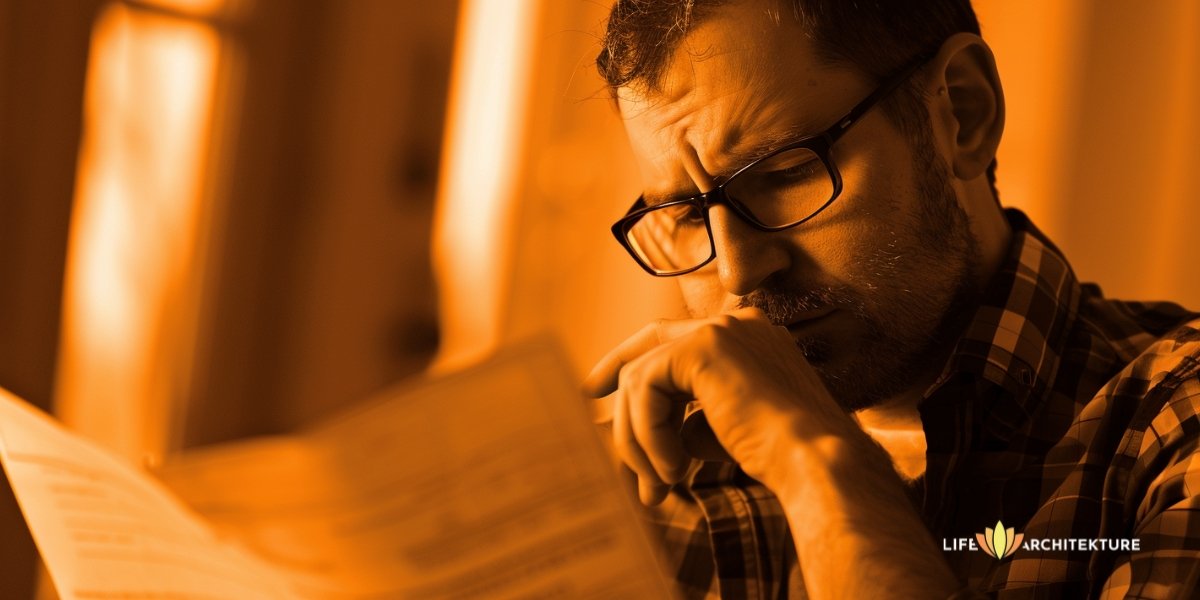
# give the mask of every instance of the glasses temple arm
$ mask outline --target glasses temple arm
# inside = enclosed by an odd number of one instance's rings
[[[825,134],[827,142],[831,144],[840,138],[850,127],[867,113],[880,101],[892,93],[906,81],[934,55],[924,54],[913,60],[895,75],[886,81],[872,93],[855,106]]]

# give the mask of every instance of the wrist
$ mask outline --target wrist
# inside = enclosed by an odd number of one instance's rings
[[[779,498],[791,531],[805,580],[810,584],[810,597],[879,597],[890,593],[898,597],[947,597],[959,586],[910,500],[885,451],[873,442],[863,443],[852,437],[824,436],[797,446],[785,462],[790,467],[771,474],[768,486]],[[874,574],[864,579],[862,573]]]
[[[887,453],[864,435],[865,440],[832,436],[815,438],[793,450],[763,482],[779,499],[789,523],[804,536],[825,540],[831,536],[847,540],[853,538],[878,536],[880,532],[895,531],[901,524],[906,536],[928,536],[926,529],[902,481],[896,472]]]
[[[862,431],[857,429],[839,434],[826,433],[814,434],[792,427],[793,434],[780,437],[791,441],[782,445],[775,454],[776,458],[764,471],[761,481],[786,505],[822,506],[832,503],[840,503],[839,498],[852,487],[873,487],[900,483],[888,454]]]

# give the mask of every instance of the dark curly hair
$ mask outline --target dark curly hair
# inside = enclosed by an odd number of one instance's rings
[[[916,56],[934,53],[948,37],[961,31],[980,35],[979,23],[969,0],[780,0],[781,9],[790,7],[791,15],[812,42],[820,60],[855,68],[879,82]],[[596,66],[614,96],[619,88],[637,85],[654,92],[672,54],[690,29],[727,0],[616,0],[611,10]],[[884,111],[901,132],[914,140],[928,135],[929,117],[921,90],[910,81],[882,104]],[[989,183],[994,187],[996,165],[994,160],[987,172]]]

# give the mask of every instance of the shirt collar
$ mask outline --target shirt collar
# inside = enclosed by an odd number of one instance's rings
[[[1022,413],[1029,414],[1048,392],[1060,361],[1070,327],[1074,323],[1080,303],[1081,288],[1072,270],[1060,251],[1017,209],[1007,209],[1005,213],[1013,232],[1009,252],[985,290],[980,306],[953,351],[941,376],[925,395],[928,399],[939,387],[954,378],[967,375],[998,386],[1017,402]]]

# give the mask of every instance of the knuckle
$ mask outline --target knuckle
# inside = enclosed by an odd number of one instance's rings
[[[670,320],[665,318],[658,318],[649,323],[642,329],[642,337],[651,337],[655,340],[661,343],[664,338],[663,332],[670,322]]]
[[[618,457],[629,469],[640,476],[645,476],[648,466],[643,463],[635,449],[635,443],[627,430],[614,434],[617,439],[614,440],[615,451]]]
[[[697,338],[704,342],[710,343],[718,341],[723,335],[727,326],[717,323],[709,323],[700,327],[696,332]]]
[[[618,370],[618,387],[625,390],[636,388],[641,379],[639,370],[634,363],[627,363]]]
[[[632,442],[631,435],[628,429],[624,427],[613,427],[612,432],[614,445],[618,453],[624,461],[627,457],[629,444]]]
[[[651,421],[645,414],[633,417],[631,421],[631,426],[634,435],[643,447],[654,447],[656,442],[661,434],[661,427]]]

